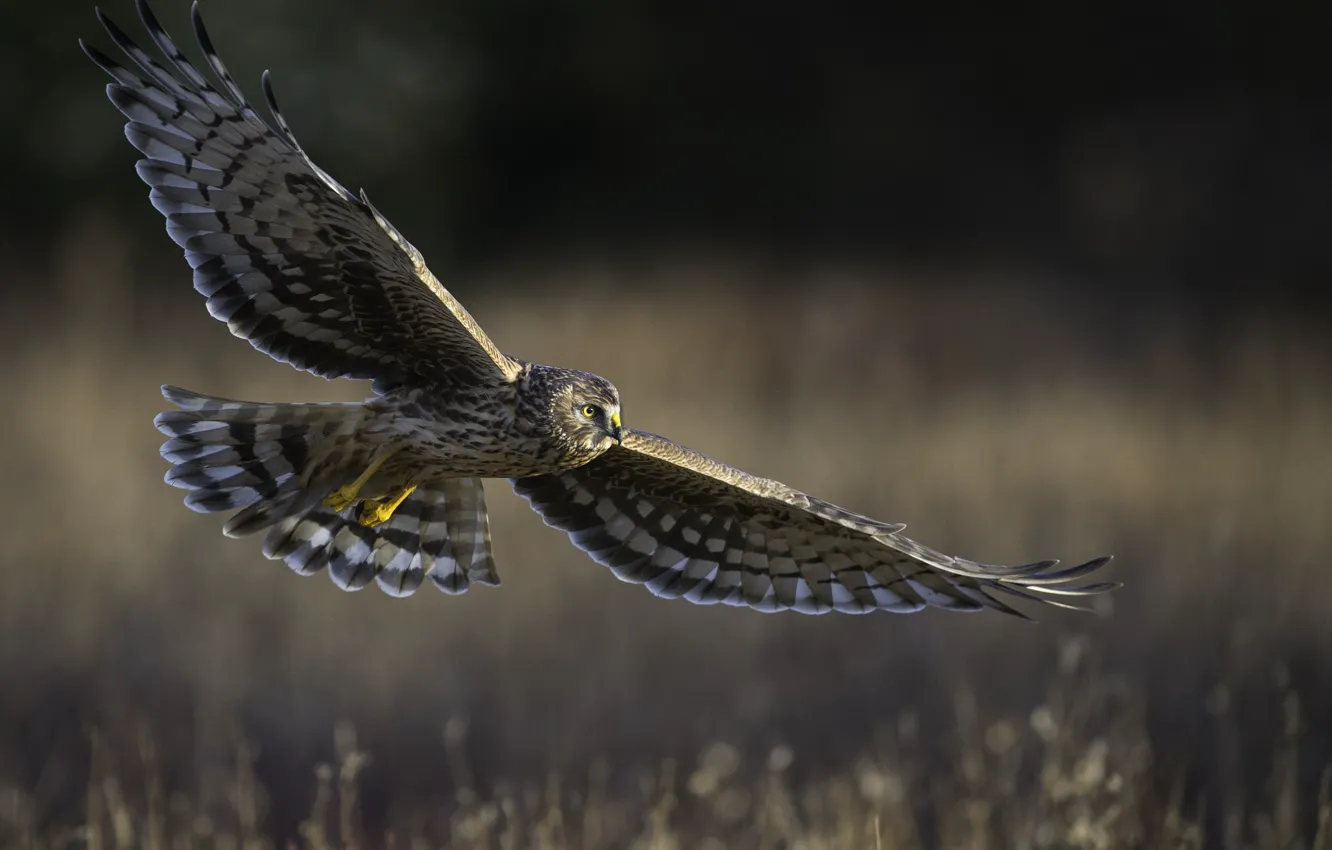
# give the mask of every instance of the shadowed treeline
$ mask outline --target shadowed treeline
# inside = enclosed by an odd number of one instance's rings
[[[259,100],[258,73],[268,67],[298,138],[322,166],[353,188],[362,187],[445,271],[486,269],[516,256],[652,258],[665,248],[735,252],[792,262],[909,260],[972,269],[1051,270],[1061,278],[1140,293],[1168,288],[1220,307],[1261,286],[1269,304],[1306,307],[1331,271],[1323,243],[1332,210],[1332,115],[1326,103],[1328,9],[1313,4],[1251,15],[1193,0],[1164,9],[1146,0],[1107,0],[1000,10],[981,1],[905,11],[872,4],[701,3],[630,0],[607,7],[575,3],[398,1],[373,8],[339,0],[206,0],[202,5],[216,43],[251,100]],[[78,53],[76,38],[109,46],[86,0],[15,5],[0,40],[15,86],[0,154],[11,167],[0,219],[16,239],[52,239],[73,207],[90,203],[139,212],[144,204],[117,115],[101,94],[104,76]],[[158,0],[159,17],[194,56],[185,0]],[[102,5],[132,36],[144,40],[129,0]],[[139,236],[158,227],[149,215],[128,219]]]

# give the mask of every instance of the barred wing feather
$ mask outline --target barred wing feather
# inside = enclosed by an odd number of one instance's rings
[[[156,60],[99,11],[99,19],[137,71],[122,66],[91,45],[81,45],[90,58],[112,77],[107,97],[127,117],[126,136],[146,157],[137,164],[138,175],[152,188],[150,196],[194,270],[194,284],[214,317],[226,322],[233,333],[274,358],[326,378],[374,379],[379,390],[416,380],[492,383],[514,380],[520,366],[501,352],[428,269],[421,254],[362,196],[354,195],[311,161],[294,138],[274,99],[267,73],[262,85],[277,128],[270,127],[251,107],[214,50],[195,3],[192,20],[200,45],[217,79],[212,82],[189,61],[163,29],[144,0],[138,0],[139,14],[166,63]]]
[[[287,517],[273,526],[266,537],[263,550],[266,557],[284,560],[297,574],[310,575],[326,569],[337,587],[350,591],[361,590],[374,580],[385,593],[395,597],[411,596],[426,579],[450,596],[466,592],[472,583],[500,585],[492,554],[489,524],[481,479],[470,478],[445,481],[435,489],[419,489],[404,501],[385,524],[369,529],[354,519],[355,507],[338,512],[321,504]]]
[[[1108,556],[1060,571],[1055,560],[1012,567],[985,565],[940,553],[902,536],[903,525],[880,522],[814,498],[774,481],[752,476],[648,432],[626,431],[623,443],[585,466],[560,473],[513,480],[515,489],[552,526],[566,531],[574,543],[624,581],[643,584],[657,596],[775,611],[866,613],[872,611],[913,612],[929,606],[962,611],[990,608],[1025,617],[998,597],[1004,595],[1071,608],[1056,597],[1090,596],[1114,589],[1116,584],[1068,585],[1109,562]]]

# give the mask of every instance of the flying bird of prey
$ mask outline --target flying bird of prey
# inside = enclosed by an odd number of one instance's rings
[[[1055,604],[1112,590],[1113,583],[1071,584],[1109,562],[1105,557],[1060,570],[1055,560],[1010,567],[986,565],[939,553],[902,535],[903,526],[857,514],[779,483],[734,469],[661,437],[622,426],[620,393],[609,381],[593,374],[532,363],[503,353],[429,270],[422,256],[362,194],[354,194],[309,159],[278,109],[267,72],[262,80],[272,125],[251,107],[215,51],[195,4],[191,20],[212,77],[188,60],[142,0],[137,9],[161,59],[143,50],[99,10],[98,17],[128,62],[121,65],[90,44],[82,48],[111,78],[107,97],[127,117],[126,136],[143,155],[136,169],[190,265],[209,312],[262,353],[324,378],[371,379],[373,396],[362,403],[252,403],[211,397],[168,386],[162,392],[179,409],[157,416],[169,483],[190,491],[185,504],[199,512],[235,511],[223,528],[229,537],[265,532],[263,553],[305,575],[327,570],[338,587],[353,591],[374,582],[391,595],[410,595],[427,579],[448,594],[462,593],[473,583],[497,584],[482,478],[506,478],[543,518],[621,580],[645,585],[656,596],[803,613],[991,609],[1022,615],[1003,600],[1007,596]]]

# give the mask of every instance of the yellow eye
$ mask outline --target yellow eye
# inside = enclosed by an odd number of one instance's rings
[[[599,411],[599,409],[594,405],[589,404],[582,407],[581,412],[583,416],[590,419],[595,418]]]

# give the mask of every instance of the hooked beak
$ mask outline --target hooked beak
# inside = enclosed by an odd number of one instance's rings
[[[611,434],[619,444],[623,442],[623,430],[620,415],[618,411],[612,414],[610,421],[612,427]]]

